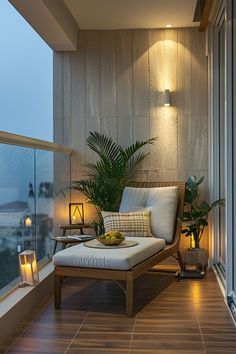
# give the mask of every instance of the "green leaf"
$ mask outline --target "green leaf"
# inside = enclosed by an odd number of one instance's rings
[[[214,208],[218,206],[225,206],[225,199],[220,199],[215,201],[211,204],[211,208]]]
[[[83,193],[86,197],[87,201],[96,207],[98,218],[99,229],[102,229],[100,223],[101,217],[100,210],[118,211],[119,206],[123,190],[129,181],[135,168],[144,160],[149,153],[149,151],[139,151],[147,145],[155,143],[156,138],[152,138],[145,141],[138,141],[126,148],[119,145],[106,135],[95,132],[90,132],[88,137],[86,140],[88,147],[98,155],[98,160],[94,163],[87,164],[87,178],[74,182],[70,189]]]
[[[195,239],[199,241],[203,234],[204,229],[208,224],[207,218],[210,211],[215,207],[224,205],[224,199],[220,199],[213,202],[212,204],[206,201],[199,200],[199,192],[198,187],[204,180],[204,176],[197,180],[196,176],[190,176],[187,181],[186,185],[185,202],[185,210],[183,216],[183,220],[188,229],[183,229],[186,236],[193,234]]]
[[[90,132],[88,137],[86,140],[86,142],[89,148],[95,152],[102,158],[109,160],[116,160],[119,155],[119,145],[112,140],[112,138],[110,138],[103,134],[101,134],[95,131],[96,132]]]
[[[200,185],[204,180],[204,176],[203,176],[199,179],[200,180],[195,183],[198,185]]]

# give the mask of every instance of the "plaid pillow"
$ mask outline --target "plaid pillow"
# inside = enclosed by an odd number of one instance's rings
[[[150,223],[150,211],[125,212],[110,212],[102,211],[103,223],[104,221],[105,232],[112,230],[120,231],[126,236],[140,237],[144,237],[153,236],[151,232]]]

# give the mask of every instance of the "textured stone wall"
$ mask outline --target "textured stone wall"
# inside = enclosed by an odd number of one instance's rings
[[[85,138],[90,131],[97,130],[110,135],[120,143],[126,145],[137,139],[145,139],[157,135],[158,141],[151,149],[149,158],[143,164],[137,173],[136,178],[140,180],[185,180],[189,174],[203,175],[207,178],[208,163],[207,158],[208,151],[207,140],[208,135],[207,122],[207,59],[205,55],[205,34],[199,33],[197,28],[187,28],[189,29],[153,30],[95,31],[81,31],[79,35],[79,47],[77,52],[54,54],[54,85],[55,89],[54,106],[54,138],[55,142],[71,145],[79,154],[74,156],[72,168],[72,179],[78,178],[82,172],[81,164],[94,158],[86,147]],[[166,87],[171,91],[171,108],[163,107],[163,92]]]
[[[150,147],[150,154],[136,173],[136,179],[146,181],[163,180],[186,180],[189,175],[205,176],[204,192],[206,196],[208,173],[208,141],[207,92],[207,59],[205,53],[205,34],[199,33],[197,28],[187,28],[183,29],[132,30],[110,31],[80,31],[78,52],[54,53],[54,140],[59,143],[71,145],[76,152],[72,160],[72,180],[78,179],[84,174],[83,163],[94,160],[94,155],[86,148],[85,139],[89,132],[96,130],[112,136],[117,141],[122,144],[127,145],[138,139],[145,139],[156,136],[159,138],[156,144]],[[171,108],[163,107],[163,89],[169,89],[171,93]]]

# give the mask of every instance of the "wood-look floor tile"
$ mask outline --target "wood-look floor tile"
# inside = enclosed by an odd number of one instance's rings
[[[225,325],[232,324],[233,322],[231,317],[230,314],[226,314],[225,316],[218,316],[215,314],[208,314],[208,316],[198,316],[198,319],[202,327],[209,326],[218,326],[218,324]]]
[[[145,340],[144,342],[140,341],[134,341],[132,344],[132,349],[139,349],[140,351],[145,350],[150,350],[161,351],[165,350],[168,354],[169,353],[173,351],[179,350],[179,352],[187,354],[188,354],[194,347],[196,351],[204,352],[203,343],[199,341],[200,342],[175,342],[153,341],[149,341],[148,344]]]
[[[165,320],[170,320],[168,321],[174,320],[178,318],[180,318],[183,320],[187,320],[187,321],[191,320],[192,322],[196,320],[196,313],[195,315],[194,311],[185,313],[177,312],[172,313],[168,311],[164,313],[159,313],[159,311],[154,309],[155,308],[148,309],[150,308],[145,308],[145,309],[137,314],[137,318],[141,319],[142,318],[146,318],[155,319],[160,320],[158,319]]]
[[[129,349],[132,336],[132,333],[125,332],[127,333],[110,332],[106,333],[102,332],[79,332],[71,344],[70,349],[80,348],[79,349],[85,348],[90,349],[110,349],[112,353],[114,349]]]
[[[157,335],[153,333],[151,334],[138,333],[134,333],[134,334],[131,346],[132,349],[136,349],[169,350],[169,351],[174,350],[182,350],[183,353],[187,353],[191,350],[205,351],[204,349],[200,334],[171,334],[173,333]]]
[[[59,309],[55,310],[56,309],[49,309],[45,308],[45,310],[40,312],[36,318],[35,316],[34,323],[38,324],[63,325],[70,324],[68,325],[74,324],[78,325],[82,323],[87,313],[86,311],[73,310],[69,309],[62,309],[64,310]],[[27,319],[26,323],[27,322],[32,322]]]
[[[230,334],[226,333],[228,334],[221,334],[223,335],[217,334],[209,334],[205,335],[205,334],[202,335],[204,343],[227,343],[234,343],[234,347],[236,350],[236,335],[234,334]]]
[[[207,354],[212,353],[217,354],[234,353],[234,354],[236,353],[236,349],[235,342],[216,342],[214,343],[204,343],[205,350]]]
[[[83,323],[80,330],[82,332],[132,332],[134,326],[135,318],[128,318],[124,315],[116,315],[108,313],[96,313],[90,312]]]
[[[181,320],[177,321],[173,320],[165,320],[165,321],[153,319],[147,319],[137,318],[135,325],[134,332],[145,333],[154,333],[158,334],[163,333],[170,333],[174,334],[178,333],[183,334],[191,333],[200,334],[200,329],[198,324],[197,321],[192,321],[186,320],[188,321]]]
[[[133,349],[131,348],[130,354],[205,354],[207,353],[203,350],[191,350],[183,351],[182,349],[178,350],[164,349],[159,349],[161,350],[156,349],[150,350],[152,349]]]
[[[46,339],[72,339],[78,330],[79,326],[79,325],[70,324],[62,325],[52,325],[36,324],[32,324],[27,327],[27,328],[21,335],[22,338],[36,338],[41,339],[39,338]]]
[[[50,340],[46,339],[28,338],[20,337],[12,347],[8,348],[6,352],[12,354],[20,353],[39,354],[48,353],[46,354],[57,353],[64,353],[65,351],[68,347],[71,342],[70,340]]]
[[[217,323],[213,324],[212,322],[208,325],[202,325],[202,322],[201,325],[201,331],[203,335],[209,335],[207,334],[215,335],[219,335],[226,334],[235,335],[236,337],[236,328],[232,320],[232,323],[228,323],[223,325],[222,323]]]
[[[83,348],[81,349],[77,348],[71,349],[71,348],[65,353],[68,354],[75,354],[79,353],[84,354],[93,354],[104,353],[102,352],[109,354],[129,354],[129,349],[117,349],[111,348],[113,349],[107,348],[109,349],[104,348],[98,349],[93,349]]]

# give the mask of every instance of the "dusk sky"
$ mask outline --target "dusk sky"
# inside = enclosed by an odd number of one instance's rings
[[[53,141],[53,102],[52,95],[53,65],[53,52],[31,27],[18,13],[7,0],[0,0],[0,41],[1,45],[0,56],[0,130],[50,141]]]

